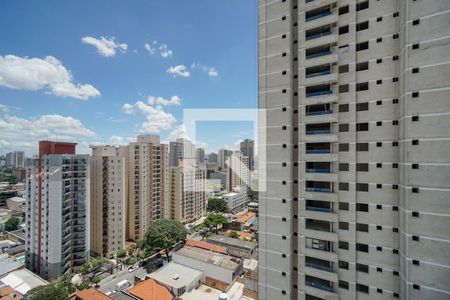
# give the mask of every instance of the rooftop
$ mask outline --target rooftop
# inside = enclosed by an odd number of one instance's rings
[[[203,276],[203,272],[194,269],[172,262],[171,262],[159,270],[147,276],[153,279],[162,284],[176,288],[181,288],[190,284],[200,277]]]
[[[223,235],[213,235],[209,237],[208,236],[207,241],[217,242],[225,244],[232,245],[249,249],[253,249],[256,248],[256,243],[247,241],[245,241],[235,238],[231,238],[227,236]]]
[[[18,300],[23,299],[23,295],[21,295],[21,294],[10,287],[9,286],[5,286],[5,287],[0,288],[0,300],[14,299]]]
[[[78,292],[75,295],[70,298],[70,300],[111,300],[112,298],[95,289],[91,287]]]
[[[22,267],[23,266],[22,263],[12,258],[11,258],[7,255],[1,255],[0,258],[0,276],[6,275],[8,273]]]
[[[226,248],[221,246],[212,244],[202,241],[192,240],[188,239],[186,242],[186,245],[189,246],[196,247],[208,250],[225,254],[226,252]]]
[[[19,292],[24,295],[30,290],[34,288],[48,284],[48,282],[44,280],[30,271],[26,269],[20,269],[10,273],[6,276],[0,279],[3,283],[10,286]]]
[[[239,217],[238,216],[238,220],[245,223],[246,222],[250,219],[256,216],[257,215],[253,212],[248,212],[243,215]]]
[[[173,296],[166,287],[157,283],[154,279],[148,279],[138,283],[132,288],[127,292],[132,295],[142,300],[172,300]]]
[[[200,261],[218,266],[222,268],[234,271],[240,266],[240,260],[220,253],[214,252],[200,248],[195,247],[185,246],[176,252],[176,254],[194,259]]]

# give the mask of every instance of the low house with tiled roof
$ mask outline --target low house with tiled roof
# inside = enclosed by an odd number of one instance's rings
[[[70,300],[110,300],[114,299],[110,297],[95,289],[91,287],[78,292],[71,297],[70,296]]]
[[[126,292],[140,300],[172,300],[175,298],[172,294],[168,289],[168,288],[158,283],[153,279],[148,279],[138,283],[133,287]]]

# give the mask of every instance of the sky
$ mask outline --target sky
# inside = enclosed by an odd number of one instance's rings
[[[153,0],[149,1],[87,0],[1,0],[0,8],[0,154],[16,150],[24,150],[29,155],[36,153],[39,140],[77,141],[79,153],[89,153],[89,145],[100,144],[124,145],[140,134],[159,134],[164,142],[184,136],[183,115],[184,109],[224,108],[257,108],[257,0]],[[205,121],[197,123],[196,136],[190,138],[209,152],[224,147],[234,149],[243,138],[253,138],[253,123],[248,121]]]

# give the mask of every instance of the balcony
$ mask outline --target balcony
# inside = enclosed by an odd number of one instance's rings
[[[306,275],[305,278],[305,284],[308,286],[319,289],[329,292],[334,292],[332,282],[318,278],[312,276]]]
[[[333,93],[332,86],[329,84],[322,84],[320,85],[310,86],[306,87],[305,96],[308,97],[315,97],[320,96],[329,95]]]
[[[305,22],[309,22],[332,14],[332,11],[330,6],[327,6],[323,7],[309,11],[306,12],[305,17]]]
[[[307,143],[305,147],[305,154],[328,154],[332,153],[331,144],[329,143]]]
[[[323,271],[330,272],[334,272],[333,265],[333,263],[328,261],[312,257],[308,256],[306,256],[305,259],[305,266]]]
[[[333,186],[332,182],[320,181],[306,181],[306,185],[305,190],[308,192],[312,192],[329,193],[333,193]]]
[[[305,134],[308,135],[327,134],[332,134],[332,127],[330,123],[320,123],[318,124],[307,124],[305,128]]]
[[[306,200],[306,202],[305,209],[310,211],[323,212],[328,212],[326,213],[332,212],[332,205],[330,202],[324,201],[310,200]]]
[[[331,163],[327,162],[308,162],[306,163],[306,167],[305,169],[306,173],[331,173]]]
[[[315,39],[326,36],[333,34],[332,33],[331,27],[330,29],[325,31],[312,34],[306,35],[305,37],[305,41],[307,41]]]
[[[322,220],[310,219],[306,219],[305,224],[305,228],[308,230],[313,230],[318,231],[331,233],[333,232],[332,227],[332,223],[327,221]]]

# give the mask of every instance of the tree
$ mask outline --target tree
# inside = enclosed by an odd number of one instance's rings
[[[127,250],[128,255],[133,255],[133,254],[136,249],[136,245],[132,244],[131,245],[127,247],[126,252]]]
[[[99,283],[100,283],[101,280],[99,276],[95,276],[92,280],[93,283],[97,285]]]
[[[129,258],[128,262],[127,260],[127,265],[132,265],[136,264],[137,260],[135,257],[130,257],[132,258]]]
[[[209,226],[215,227],[216,231],[217,231],[219,225],[225,225],[229,223],[227,218],[224,216],[220,214],[209,214],[206,218],[203,223],[206,227],[211,227]]]
[[[166,255],[169,262],[169,249],[179,242],[185,240],[187,235],[187,230],[181,222],[174,220],[166,219],[162,219],[156,221],[151,224],[147,231],[145,238],[147,247],[154,249],[161,250],[165,250]]]
[[[16,217],[12,216],[14,217],[10,217],[5,223],[5,230],[8,231],[13,231],[17,229],[20,222],[20,218]]]
[[[253,190],[250,188],[247,189],[247,195],[250,203],[251,202],[258,202],[258,198],[259,196],[258,192]]]
[[[208,200],[207,209],[208,211],[225,212],[228,208],[227,202],[224,199],[220,198],[211,198]]]
[[[67,290],[63,284],[52,283],[47,285],[37,287],[29,291],[26,295],[25,299],[38,300],[52,300],[56,299],[61,300],[65,300],[69,299],[69,294]]]
[[[83,264],[80,270],[80,272],[84,275],[88,273],[91,268],[91,264],[88,262],[84,264]]]
[[[96,258],[92,259],[91,263],[93,268],[101,266],[102,262],[102,258],[100,257],[98,258]]]
[[[239,233],[238,235],[236,231],[231,231],[228,235],[228,237],[232,238],[236,238],[237,240],[239,237]]]
[[[120,249],[119,251],[118,249],[117,256],[118,258],[122,258],[126,256],[126,250],[124,249]]]

